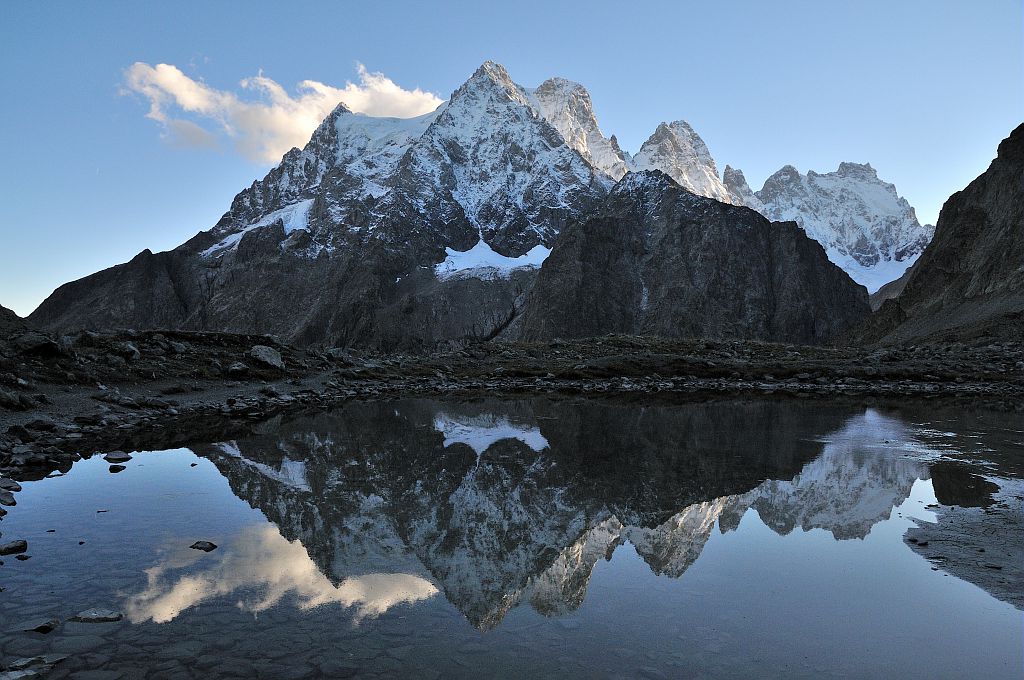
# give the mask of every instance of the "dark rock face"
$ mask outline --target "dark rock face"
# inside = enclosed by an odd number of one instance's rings
[[[609,333],[646,334],[681,337],[740,338],[823,344],[862,320],[869,313],[867,292],[827,259],[822,248],[793,223],[771,223],[757,212],[688,193],[659,171],[629,174],[618,184],[594,218],[568,229],[541,269],[522,316],[513,323],[508,335],[529,340],[591,336]]]
[[[896,342],[925,337],[974,338],[1020,338],[1024,332],[1024,125],[1020,125],[1000,144],[997,157],[983,174],[947,200],[939,216],[934,238],[915,265],[900,296],[883,303],[880,309],[858,333],[860,339],[870,342]]]
[[[15,312],[0,305],[0,336],[5,336],[12,332],[24,329],[24,322]]]

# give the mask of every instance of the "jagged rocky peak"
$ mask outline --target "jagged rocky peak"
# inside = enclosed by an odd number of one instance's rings
[[[395,186],[401,195],[394,200],[406,203],[413,211],[450,229],[453,222],[464,220],[470,225],[470,236],[449,244],[458,251],[465,251],[481,240],[502,256],[520,257],[539,245],[550,247],[564,224],[579,217],[604,195],[612,182],[582,157],[536,109],[530,93],[513,82],[503,67],[493,62],[486,62],[459,88],[402,160]]]
[[[723,183],[733,199],[733,203],[746,206],[752,208],[761,212],[764,206],[754,193],[749,186],[743,172],[726,164],[723,174]]]
[[[842,162],[837,171],[822,174],[810,170],[805,176],[791,165],[786,165],[769,177],[751,201],[734,171],[727,183],[735,201],[753,208],[775,221],[794,221],[824,247],[830,259],[844,269],[853,279],[873,292],[883,285],[900,277],[914,262],[931,239],[934,229],[931,225],[920,225],[913,208],[897,192],[895,186],[880,179],[871,164]]]
[[[775,200],[778,196],[787,192],[805,192],[802,183],[802,176],[798,169],[791,165],[787,164],[767,178],[761,190],[757,193],[758,197],[768,201]]]
[[[869,179],[878,179],[877,171],[872,167],[870,163],[860,164],[856,162],[841,162],[836,174],[843,177],[855,177]],[[817,174],[810,170],[808,174]]]
[[[716,165],[705,143],[687,122],[680,120],[670,123],[661,123],[632,159],[634,170],[658,169],[664,171],[681,186],[691,192],[726,202],[733,202],[730,193],[719,178]]]
[[[570,146],[577,150],[584,158],[598,169],[617,180],[629,171],[626,159],[614,136],[606,138],[599,127],[589,92],[581,84],[561,78],[551,78],[530,92],[541,115],[556,128]]]

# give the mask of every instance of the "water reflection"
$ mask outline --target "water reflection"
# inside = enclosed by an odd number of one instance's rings
[[[378,616],[397,604],[415,602],[434,596],[438,591],[430,582],[416,575],[397,573],[373,573],[349,576],[336,585],[328,580],[310,558],[300,542],[285,540],[274,526],[250,526],[243,529],[231,544],[210,555],[187,549],[170,550],[158,564],[146,570],[147,586],[143,591],[128,597],[124,611],[133,624],[151,620],[158,623],[170,621],[186,609],[217,597],[238,594],[238,609],[255,614],[268,610],[286,597],[293,596],[297,607],[306,610],[330,603],[355,608],[355,620]]]
[[[351,579],[370,573],[403,574],[400,599],[385,592],[379,605],[367,598],[358,604],[367,614],[440,591],[477,629],[494,629],[511,609],[524,601],[546,616],[575,611],[583,601],[594,566],[628,543],[655,574],[678,579],[698,560],[713,531],[730,532],[751,509],[778,535],[821,528],[839,540],[862,539],[908,497],[916,480],[930,478],[927,464],[899,455],[892,445],[920,446],[908,425],[872,410],[822,409],[803,403],[751,402],[662,406],[541,400],[442,404],[425,400],[351,404],[338,411],[298,421],[269,423],[249,438],[200,447],[197,451],[214,461],[236,494],[276,523],[284,537],[276,550],[303,555],[279,566],[259,556],[272,550],[264,536],[251,547],[240,537],[235,558],[223,560],[198,590],[217,594],[265,578],[269,603],[278,600],[282,588],[299,593],[304,602],[337,601],[353,605]],[[188,600],[163,594],[137,598],[141,604],[167,601],[165,612],[180,611]],[[264,560],[258,574],[232,575]]]

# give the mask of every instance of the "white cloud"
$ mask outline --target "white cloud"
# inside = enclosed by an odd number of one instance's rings
[[[359,83],[348,82],[342,89],[311,80],[300,81],[293,97],[277,82],[261,74],[241,81],[239,87],[255,96],[244,100],[235,92],[215,89],[188,76],[174,65],[137,62],[125,71],[125,90],[144,96],[149,102],[148,117],[162,124],[167,139],[180,146],[208,148],[216,142],[216,135],[188,118],[206,121],[220,133],[232,139],[237,150],[249,159],[262,162],[275,162],[292,147],[304,145],[316,127],[340,101],[352,110],[375,116],[413,117],[433,110],[443,102],[435,94],[418,89],[405,90],[381,73],[370,73],[362,64],[358,65]]]

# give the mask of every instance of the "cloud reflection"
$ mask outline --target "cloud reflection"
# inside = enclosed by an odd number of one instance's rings
[[[412,603],[430,598],[439,591],[434,585],[419,576],[397,573],[374,573],[348,577],[336,586],[320,572],[300,542],[285,540],[275,526],[254,526],[244,528],[229,546],[207,556],[194,551],[170,553],[158,564],[146,570],[147,586],[142,592],[129,596],[124,608],[130,622],[139,623],[151,620],[160,623],[171,621],[188,608],[210,599],[240,593],[237,606],[244,611],[255,614],[269,609],[291,594],[295,597],[299,608],[305,610],[332,603],[355,608],[355,620],[379,616],[398,604]],[[184,574],[178,573],[200,561],[204,562],[199,570]],[[213,564],[205,564],[212,557]]]

